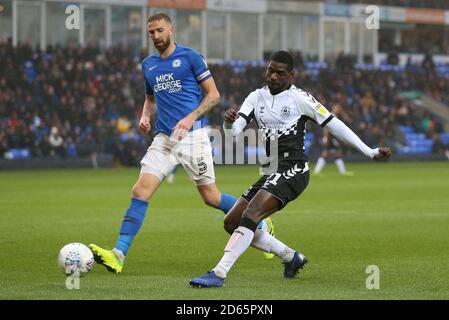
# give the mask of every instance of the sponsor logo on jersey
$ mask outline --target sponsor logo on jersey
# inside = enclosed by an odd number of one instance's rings
[[[265,106],[261,105],[263,106],[259,106],[259,113],[264,113]]]
[[[328,114],[329,114],[329,112],[323,105],[319,104],[315,107],[315,110],[319,113],[324,116]]]
[[[167,90],[170,93],[178,92],[182,90],[181,80],[174,79],[173,74],[174,73],[166,73],[168,74],[163,74],[156,77],[156,80],[157,84],[153,86],[153,91],[156,93],[163,90]]]

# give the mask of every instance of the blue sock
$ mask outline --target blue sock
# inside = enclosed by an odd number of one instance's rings
[[[231,195],[223,193],[221,193],[221,199],[218,209],[222,210],[225,213],[223,214],[227,214],[237,201],[237,198]]]
[[[140,228],[144,220],[148,206],[148,202],[132,198],[131,203],[129,207],[126,212],[121,225],[119,238],[115,247],[117,249],[121,251],[125,256],[133,240]]]
[[[238,199],[235,197],[231,195],[223,193],[221,193],[221,200],[219,205],[218,208],[223,211],[225,215],[229,212],[234,205]],[[264,223],[266,223],[262,219],[258,225],[259,230],[260,229],[262,229]]]

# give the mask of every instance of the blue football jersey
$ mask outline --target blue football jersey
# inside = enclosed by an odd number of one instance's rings
[[[142,65],[142,69],[144,76],[146,93],[154,96],[157,109],[156,133],[161,132],[171,135],[173,129],[176,124],[199,106],[203,98],[200,84],[212,76],[202,55],[192,49],[177,44],[174,52],[166,58],[161,58],[158,53],[153,54],[143,60]],[[197,120],[192,129],[194,130],[205,126],[205,118],[202,117]]]

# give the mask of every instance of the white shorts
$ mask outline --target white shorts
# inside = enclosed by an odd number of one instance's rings
[[[157,134],[140,163],[142,167],[140,173],[150,173],[158,177],[161,181],[174,169],[176,165],[181,164],[185,169],[191,178],[195,181],[197,185],[207,185],[215,182],[215,176],[213,164],[212,147],[207,132],[206,127],[189,132],[183,140],[178,141],[163,133]]]

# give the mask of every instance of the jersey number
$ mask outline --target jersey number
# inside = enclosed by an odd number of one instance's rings
[[[273,174],[267,179],[266,183],[270,183],[274,185],[278,185],[277,184],[278,179],[283,175],[279,173],[275,173]]]

